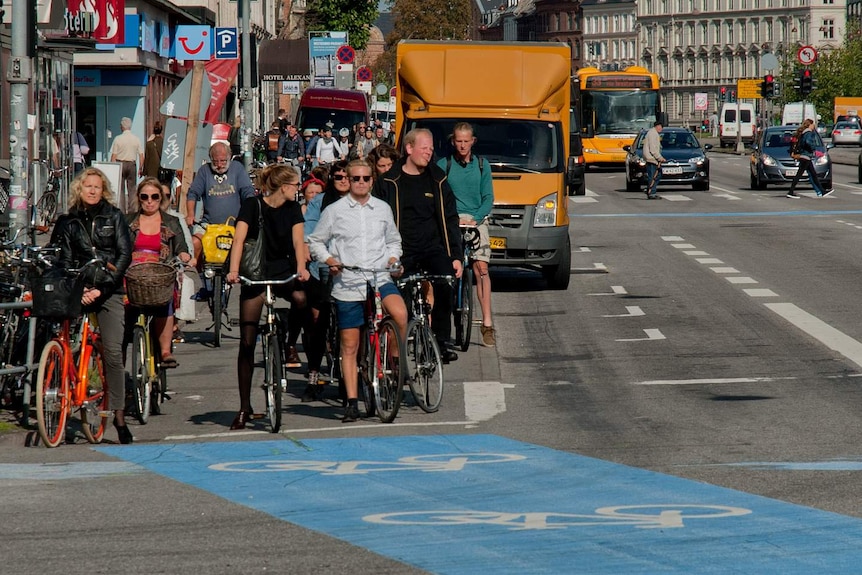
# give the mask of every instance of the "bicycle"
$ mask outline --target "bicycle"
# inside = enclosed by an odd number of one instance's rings
[[[479,232],[476,225],[461,225],[464,254],[462,261],[462,267],[463,271],[461,277],[456,279],[454,294],[453,318],[455,330],[455,344],[462,352],[466,352],[470,345],[473,317],[473,283],[472,254],[479,246]]]
[[[264,302],[266,310],[266,318],[261,330],[261,337],[264,367],[264,373],[263,382],[261,386],[264,391],[266,404],[266,411],[272,433],[276,433],[280,430],[282,419],[282,396],[288,386],[284,368],[281,343],[284,339],[285,334],[280,333],[280,325],[274,305],[276,298],[272,290],[273,286],[289,284],[299,278],[299,274],[293,274],[289,278],[278,280],[252,280],[243,276],[239,278],[242,284],[250,286],[265,286],[265,295]]]
[[[203,267],[204,279],[212,281],[212,289],[207,291],[206,301],[214,322],[206,330],[212,329],[214,337],[213,343],[214,347],[220,347],[221,343],[222,328],[231,330],[229,316],[227,310],[231,287],[226,280],[226,271],[225,267],[233,241],[234,226],[230,224],[223,224],[218,228],[223,230],[215,235],[210,242],[205,234],[202,240],[204,260]],[[196,221],[196,225],[204,222]],[[207,228],[214,227],[211,223]]]
[[[384,314],[381,294],[376,277],[378,273],[392,273],[402,269],[399,264],[389,268],[366,268],[343,265],[342,269],[371,274],[372,279],[367,282],[368,287],[364,310],[366,321],[360,337],[357,359],[360,386],[366,411],[366,417],[373,417],[376,412],[382,423],[391,423],[397,415],[402,399],[405,369],[402,350],[404,346],[396,325],[392,318]]]
[[[408,370],[407,382],[413,396],[420,408],[427,413],[436,412],[439,408],[443,393],[443,362],[439,346],[431,329],[431,306],[426,299],[424,283],[438,281],[453,281],[453,276],[418,273],[402,279],[398,282],[399,287],[407,291],[409,302],[408,308],[411,318],[407,329],[406,346]]]
[[[66,318],[60,321],[56,334],[47,344],[41,354],[37,375],[36,406],[39,436],[47,447],[56,447],[64,439],[67,418],[73,410],[78,410],[84,434],[89,442],[95,444],[101,442],[109,415],[108,406],[109,397],[100,336],[93,314],[84,314],[76,331],[72,331],[72,319]],[[88,266],[102,262],[97,259],[92,259],[80,268],[67,272],[79,273]]]
[[[47,174],[45,186],[37,202],[33,205],[30,224],[32,229],[40,233],[46,233],[57,216],[58,194],[60,190],[63,175],[69,168],[69,166],[63,166],[59,168],[52,169],[48,167],[46,162],[42,161],[35,162],[44,165],[47,170]]]

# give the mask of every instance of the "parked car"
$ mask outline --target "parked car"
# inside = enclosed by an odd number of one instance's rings
[[[852,122],[838,122],[834,127],[832,131],[832,143],[836,145],[847,145],[862,146],[862,128],[858,123]]]
[[[750,158],[750,189],[764,190],[769,185],[790,184],[798,169],[798,162],[790,155],[790,144],[798,126],[788,125],[767,128],[759,133]],[[814,160],[814,167],[823,186],[827,190],[832,188],[832,164],[827,150],[834,148],[834,144],[825,144],[820,136],[815,133],[816,143],[816,151],[822,154]],[[799,183],[809,184],[807,177]]]
[[[662,154],[667,161],[662,166],[662,176],[659,185],[691,185],[693,190],[709,190],[709,160],[705,152],[713,148],[711,144],[702,145],[691,130],[685,128],[665,127],[661,133],[662,147]],[[640,191],[646,184],[646,162],[643,157],[643,145],[647,131],[642,131],[631,146],[623,146],[627,153],[625,161],[626,183],[626,191]]]

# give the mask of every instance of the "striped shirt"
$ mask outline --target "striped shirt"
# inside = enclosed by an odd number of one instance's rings
[[[402,252],[400,235],[395,224],[392,211],[387,203],[371,196],[363,206],[348,194],[328,207],[323,213],[314,231],[308,238],[310,251],[317,261],[324,262],[332,256],[346,266],[354,266],[366,268],[386,268],[391,258],[400,258]],[[366,285],[372,274],[345,269],[334,277],[332,297],[340,301],[364,301],[366,297]],[[393,281],[389,273],[378,273],[376,279],[378,285]]]

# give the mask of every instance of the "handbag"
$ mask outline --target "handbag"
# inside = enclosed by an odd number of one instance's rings
[[[265,235],[261,201],[258,197],[258,234],[256,239],[246,238],[242,250],[239,271],[240,275],[252,280],[260,280],[265,279]]]
[[[202,242],[204,256],[207,263],[214,264],[223,264],[227,259],[232,243],[235,230],[233,223],[234,218],[230,217],[226,223],[222,224],[211,223],[207,225],[205,232],[201,240]]]
[[[182,273],[179,305],[175,309],[175,317],[180,320],[193,323],[196,319],[195,301],[193,297],[195,293],[193,278],[188,273]]]

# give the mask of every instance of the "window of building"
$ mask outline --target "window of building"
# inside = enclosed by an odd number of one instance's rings
[[[747,43],[747,28],[745,19],[739,22],[739,43]]]
[[[567,30],[572,32],[575,28],[574,27],[574,17],[573,13],[569,12],[568,14],[567,12]]]
[[[835,26],[834,19],[824,19],[823,24],[820,29],[822,32],[822,39],[834,39],[834,32]]]
[[[826,5],[830,5],[834,4],[834,0],[823,0],[823,4]]]
[[[734,44],[734,31],[733,22],[726,22],[726,36],[728,44]]]
[[[756,43],[760,43],[760,34],[761,26],[759,20],[754,20],[751,22],[752,42]]]
[[[606,33],[608,32],[609,24],[609,20],[607,15],[603,15],[602,17],[601,24],[601,30],[600,28],[601,33]]]

